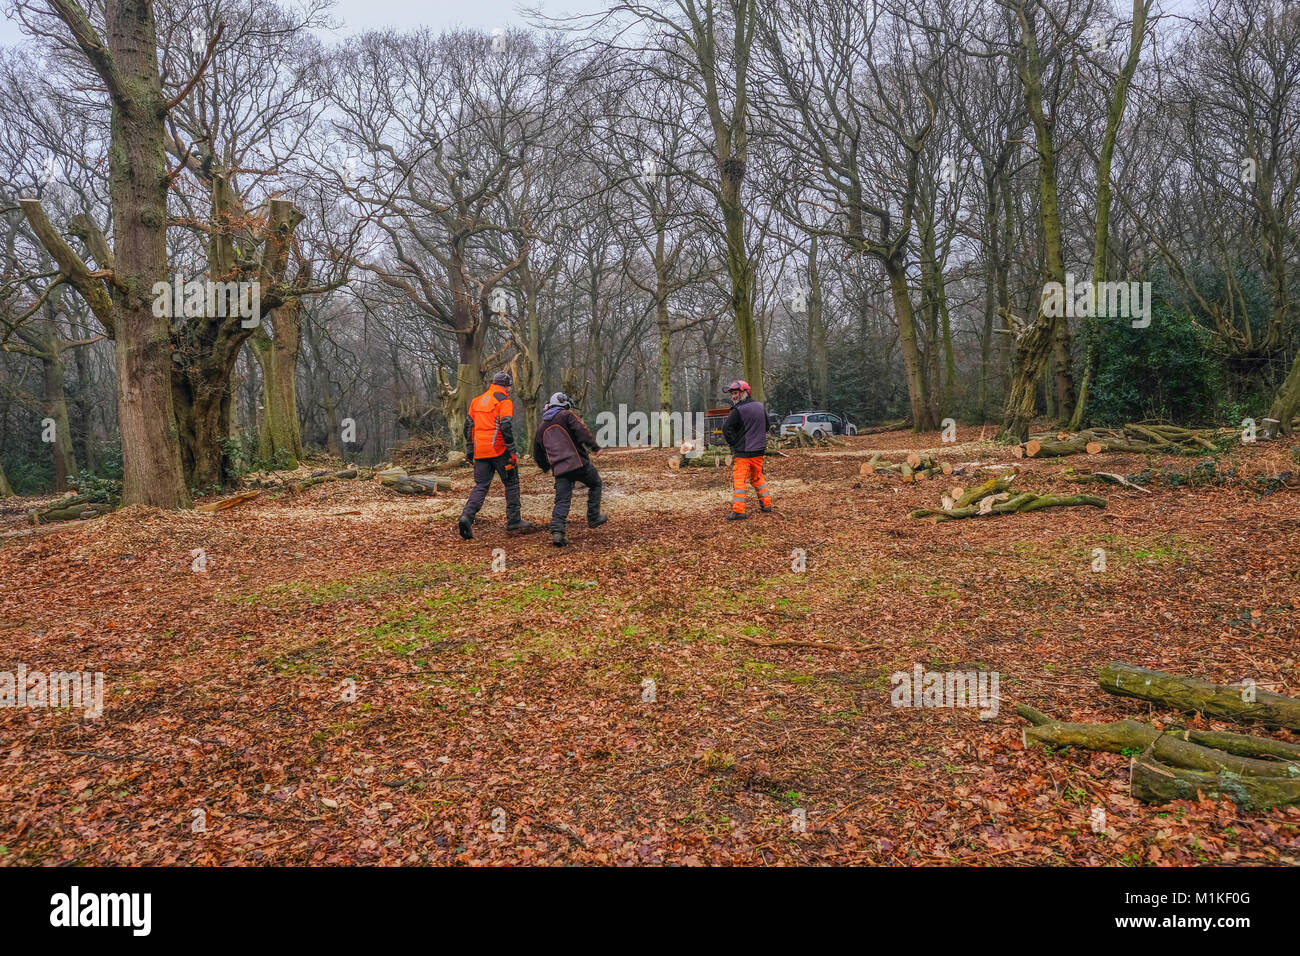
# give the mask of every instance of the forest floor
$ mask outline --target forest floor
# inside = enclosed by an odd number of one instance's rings
[[[1095,672],[1109,660],[1300,693],[1300,499],[1288,488],[1264,496],[1242,484],[1098,490],[1107,505],[935,523],[907,516],[965,477],[909,484],[859,470],[867,452],[932,449],[947,461],[1012,462],[1010,449],[980,441],[980,428],[961,428],[956,449],[933,435],[878,434],[766,461],[777,512],[729,524],[729,469],[667,469],[665,450],[610,451],[599,457],[610,523],[588,531],[583,490],[576,493],[567,549],[554,549],[546,533],[507,537],[497,485],[469,543],[453,527],[470,482],[459,469],[449,496],[401,498],[374,482],[333,481],[292,496],[278,491],[217,514],[131,508],[54,533],[0,541],[0,669],[103,671],[106,690],[102,718],[59,709],[0,708],[0,864],[658,863],[1089,864],[1300,863],[1300,807],[1247,813],[1224,801],[1147,806],[1128,796],[1128,756],[1023,748],[1015,702],[1070,720],[1148,719],[1191,726],[1225,726],[1101,692]],[[999,672],[999,712],[890,706],[891,673],[924,669]],[[1017,488],[1077,494],[1059,475],[1070,465],[1131,474],[1153,466],[1189,470],[1196,460],[1104,455],[1023,462]],[[1245,475],[1298,471],[1292,441],[1238,448],[1222,463]],[[524,471],[524,516],[548,521],[552,479]],[[1092,571],[1094,548],[1106,551],[1106,571]],[[806,552],[806,571],[792,571],[795,548]],[[1090,825],[1104,808],[1104,833]]]

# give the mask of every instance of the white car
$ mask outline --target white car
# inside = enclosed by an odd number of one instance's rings
[[[825,411],[809,411],[790,414],[783,419],[780,426],[780,436],[787,436],[801,430],[813,437],[823,437],[831,435],[857,435],[857,429],[854,424],[841,417]]]

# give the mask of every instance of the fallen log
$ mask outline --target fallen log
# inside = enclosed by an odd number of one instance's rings
[[[1228,686],[1188,677],[1140,668],[1121,662],[1112,662],[1101,669],[1098,679],[1103,690],[1115,695],[1152,701],[1177,710],[1200,713],[1239,722],[1255,722],[1268,726],[1300,730],[1300,700],[1270,692],[1250,685]]]
[[[373,472],[368,469],[359,469],[354,467],[335,472],[329,472],[317,473],[300,481],[287,485],[293,495],[321,483],[338,480],[367,479],[372,478]],[[401,471],[405,474],[401,469],[392,469],[392,471]]]
[[[1081,724],[1053,720],[1027,705],[1019,704],[1015,711],[1033,725],[1022,731],[1022,744],[1027,748],[1034,744],[1078,747],[1107,752],[1132,754],[1130,795],[1145,802],[1160,803],[1183,799],[1229,799],[1245,808],[1260,808],[1300,803],[1300,763],[1291,760],[1257,759],[1239,752],[1244,750],[1268,754],[1300,752],[1300,748],[1277,741],[1237,734],[1207,733],[1179,730],[1165,732],[1136,720],[1123,720],[1105,724]],[[1220,749],[1195,742],[1192,738],[1223,743],[1232,749]]]
[[[1075,723],[1052,720],[1026,706],[1018,705],[1016,712],[1034,725],[1022,731],[1022,743],[1027,747],[1033,742],[1116,753],[1141,751],[1170,766],[1215,773],[1226,772],[1242,776],[1293,776],[1300,780],[1300,763],[1254,758],[1201,745],[1174,733],[1166,733],[1148,724],[1131,719],[1099,724]],[[1261,746],[1271,743],[1261,738],[1255,738]]]
[[[54,522],[77,520],[96,517],[115,510],[114,505],[100,501],[96,501],[88,496],[65,497],[42,508],[32,509],[27,513],[30,525],[37,525]]]
[[[201,504],[195,507],[196,512],[213,513],[225,510],[240,505],[257,497],[262,493],[258,490],[251,490],[241,492],[219,501]]]
[[[1134,798],[1150,803],[1166,803],[1176,800],[1227,799],[1245,809],[1262,809],[1300,803],[1300,778],[1280,777],[1238,776],[1228,772],[1206,772],[1168,766],[1144,755],[1132,758],[1130,775],[1130,793]]]
[[[404,479],[383,482],[384,486],[397,493],[408,495],[435,495],[438,491],[451,491],[451,480],[447,478],[438,476],[410,476]]]
[[[1172,736],[1178,736],[1203,746],[1249,757],[1271,758],[1288,761],[1300,761],[1300,745],[1291,744],[1266,738],[1221,731],[1206,731],[1183,729],[1167,731]]]
[[[896,421],[858,429],[856,433],[858,436],[878,434],[901,430],[910,427],[909,422],[905,419],[901,419]]]
[[[914,518],[934,517],[937,522],[993,514],[1026,513],[1045,508],[1089,505],[1103,508],[1107,506],[1104,499],[1088,495],[1061,496],[1023,491],[1011,494],[1008,490],[1019,475],[1016,471],[985,482],[967,491],[954,501],[950,495],[945,494],[942,504],[946,507],[915,509],[909,515]]]

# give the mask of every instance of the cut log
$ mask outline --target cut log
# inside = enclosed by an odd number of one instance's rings
[[[1038,440],[1030,439],[1024,443],[1024,451],[1026,456],[1032,458],[1037,456],[1042,449],[1042,445]]]
[[[1239,776],[1226,772],[1206,772],[1167,766],[1145,755],[1134,758],[1131,764],[1130,795],[1147,803],[1166,803],[1176,800],[1227,799],[1246,809],[1259,809],[1290,805],[1300,802],[1300,777],[1282,777]]]
[[[1114,662],[1102,667],[1098,679],[1102,688],[1111,694],[1152,701],[1177,710],[1200,713],[1239,722],[1257,722],[1266,726],[1300,730],[1300,700],[1273,693],[1256,687],[1218,685],[1208,681],[1140,668],[1121,662]]]
[[[921,455],[916,452],[910,452],[905,459],[908,465],[914,470],[920,468],[923,460]]]
[[[1170,766],[1216,773],[1225,772],[1243,776],[1293,776],[1300,781],[1300,764],[1253,758],[1200,745],[1172,733],[1165,733],[1146,723],[1130,720],[1099,724],[1074,723],[1050,720],[1031,708],[1024,710],[1017,706],[1017,713],[1035,725],[1022,731],[1022,741],[1027,748],[1032,743],[1047,743],[1057,746],[1076,746],[1091,750],[1119,753],[1136,750],[1149,753],[1155,759]]]
[[[1172,736],[1178,736],[1203,746],[1243,756],[1289,761],[1300,761],[1300,745],[1255,736],[1219,731],[1206,731],[1179,729],[1167,732]]]
[[[438,476],[410,476],[400,480],[383,481],[384,486],[397,493],[407,495],[433,495],[440,491],[451,491],[451,479]]]
[[[354,467],[339,471],[317,474],[289,485],[291,493],[296,494],[309,488],[322,483],[336,480],[369,479],[374,473],[368,469],[359,469]],[[405,475],[404,469],[394,468],[385,473],[400,472]]]
[[[1089,455],[1095,455],[1101,453],[1102,449],[1102,445],[1098,442],[1094,441],[1090,441],[1085,444],[1085,452]]]

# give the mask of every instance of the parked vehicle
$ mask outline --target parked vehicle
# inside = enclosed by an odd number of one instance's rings
[[[823,437],[831,435],[857,435],[857,427],[846,419],[826,411],[806,411],[787,415],[781,422],[780,431],[781,436],[792,435],[801,430],[813,437]]]

